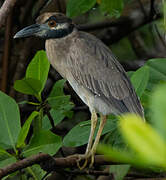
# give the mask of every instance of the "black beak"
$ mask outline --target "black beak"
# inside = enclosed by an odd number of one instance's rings
[[[14,38],[19,38],[32,36],[40,32],[41,30],[41,28],[39,24],[35,24],[31,25],[27,27],[24,28],[15,34]]]

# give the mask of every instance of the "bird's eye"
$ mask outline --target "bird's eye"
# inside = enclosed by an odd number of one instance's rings
[[[51,27],[55,27],[56,25],[56,21],[54,20],[50,20],[48,23],[49,26]]]

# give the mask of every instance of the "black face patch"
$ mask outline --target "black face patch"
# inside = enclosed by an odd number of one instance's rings
[[[74,25],[72,24],[70,24],[68,28],[63,29],[51,30],[51,29],[46,32],[44,36],[43,34],[43,38],[47,39],[56,38],[61,38],[66,36],[70,34],[70,32],[71,34],[74,28]]]

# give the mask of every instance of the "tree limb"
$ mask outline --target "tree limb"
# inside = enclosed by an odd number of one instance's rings
[[[0,169],[0,179],[14,172],[22,169],[33,165],[36,164],[40,164],[43,169],[50,172],[56,170],[57,166],[58,168],[77,167],[77,161],[79,160],[79,156],[77,155],[75,155],[69,156],[65,158],[54,158],[47,154],[41,153],[40,154],[29,157],[22,160],[17,161],[17,162]],[[113,162],[112,162],[109,160],[105,159],[103,155],[96,155],[94,165],[103,165],[118,164]]]

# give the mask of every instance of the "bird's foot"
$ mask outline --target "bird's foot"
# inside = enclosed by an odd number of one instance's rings
[[[80,170],[82,170],[86,168],[88,163],[89,163],[89,168],[92,168],[94,163],[94,154],[88,153],[89,154],[79,155],[77,156],[79,157],[77,161],[77,165]]]

